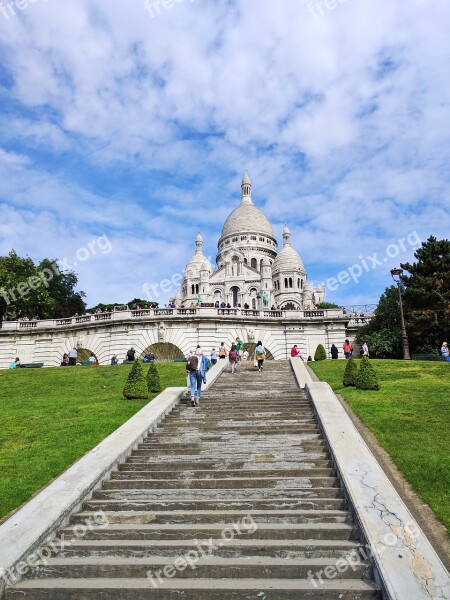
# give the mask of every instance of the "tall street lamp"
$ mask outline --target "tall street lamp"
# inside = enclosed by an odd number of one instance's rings
[[[401,285],[401,277],[403,273],[403,269],[399,268],[393,268],[390,272],[393,279],[395,283],[397,283],[399,294],[400,309],[401,319],[401,333],[403,352],[403,360],[409,360],[411,359],[409,347],[408,340],[406,332],[402,302]]]

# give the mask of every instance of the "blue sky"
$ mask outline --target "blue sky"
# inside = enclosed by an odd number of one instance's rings
[[[90,304],[144,297],[143,284],[153,285],[182,271],[193,251],[198,230],[204,235],[205,253],[214,258],[223,221],[240,200],[240,180],[246,168],[252,178],[254,201],[272,221],[279,243],[284,222],[290,225],[293,244],[302,256],[310,280],[318,284],[367,262],[359,281],[330,286],[326,298],[345,305],[376,302],[390,280],[389,267],[411,259],[417,238],[450,236],[450,138],[450,49],[448,0],[341,0],[328,9],[320,1],[288,0],[269,2],[258,0],[166,0],[158,6],[143,0],[36,0],[13,14],[0,2],[0,255],[12,250],[39,260],[44,257],[63,258],[75,268]],[[112,246],[100,246],[96,241],[105,235]],[[164,304],[170,293],[157,297]]]

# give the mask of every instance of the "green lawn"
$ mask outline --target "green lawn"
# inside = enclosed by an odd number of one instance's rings
[[[430,505],[438,518],[450,529],[450,504],[449,500],[450,480],[450,364],[427,362],[383,360],[371,360],[378,376],[381,387],[381,391],[362,391],[341,386],[346,361],[328,361],[308,363],[320,379],[329,383],[335,392],[341,394],[359,417],[374,434],[421,498]]]
[[[131,365],[123,365],[115,367],[90,367],[6,370],[0,371],[0,518],[29,499],[32,495],[120,426],[145,405],[147,401],[131,401],[123,399],[122,392]],[[162,363],[157,365],[163,389],[170,386],[184,386],[186,381],[184,363]]]

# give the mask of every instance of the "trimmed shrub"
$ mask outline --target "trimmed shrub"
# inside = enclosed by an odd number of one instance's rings
[[[142,364],[139,360],[136,360],[133,365],[128,376],[128,378],[124,388],[123,394],[126,399],[148,399],[148,393],[147,384],[143,369]]]
[[[358,369],[357,364],[354,359],[350,359],[346,361],[346,366],[343,379],[343,384],[345,387],[356,386],[356,378],[358,373]]]
[[[153,392],[161,392],[161,383],[158,371],[155,363],[149,362],[149,367],[146,378],[147,384],[148,392],[152,393]]]
[[[360,366],[359,371],[356,378],[356,388],[364,390],[379,390],[380,388],[376,374],[374,369],[368,357],[367,356],[363,356],[360,362]]]
[[[315,352],[314,359],[315,361],[319,361],[326,360],[327,358],[326,350],[325,349],[323,345],[319,344]]]

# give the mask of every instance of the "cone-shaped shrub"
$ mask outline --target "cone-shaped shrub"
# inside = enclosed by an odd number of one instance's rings
[[[139,360],[136,360],[133,365],[128,376],[127,382],[126,382],[123,393],[124,397],[128,399],[148,399],[148,394],[147,383],[145,377],[142,364]]]
[[[350,359],[346,361],[346,366],[343,379],[343,384],[345,387],[356,386],[356,379],[358,372],[358,368],[355,359]]]
[[[154,362],[150,362],[149,367],[146,378],[147,382],[148,392],[161,392],[161,383],[158,371]]]
[[[326,350],[325,349],[323,345],[319,344],[315,352],[314,359],[315,361],[319,361],[326,360],[327,358]]]
[[[356,386],[358,389],[369,390],[379,390],[380,388],[376,374],[372,365],[368,357],[367,356],[363,356],[360,362],[360,367],[356,379]]]

